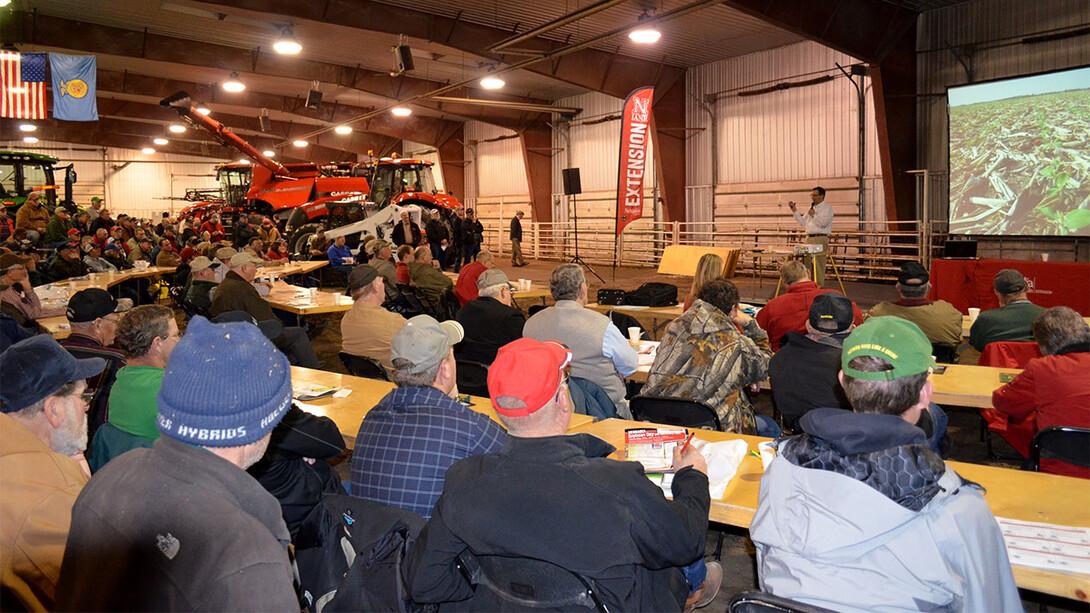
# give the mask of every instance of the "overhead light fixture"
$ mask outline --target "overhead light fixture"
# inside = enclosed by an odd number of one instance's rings
[[[149,147],[141,148],[141,152],[146,155],[150,155],[155,153],[157,151],[153,148]]]
[[[292,55],[297,54],[301,51],[302,47],[296,38],[293,32],[293,28],[290,26],[284,29],[278,39],[273,45],[274,50],[281,54]]]
[[[222,83],[223,89],[229,92],[234,93],[242,92],[246,88],[245,84],[241,81],[237,72],[231,72],[227,80]]]
[[[29,144],[33,144],[39,142],[39,139],[35,137],[31,136],[27,136],[23,138],[23,142]]]
[[[342,135],[346,135],[353,132],[353,128],[349,126],[345,125],[340,125],[334,128],[335,133]]]
[[[169,143],[168,139],[162,138],[156,138],[154,139],[153,140],[153,144],[161,146],[166,145]]]
[[[32,132],[37,130],[37,126],[32,124],[20,124],[18,128],[20,131],[27,132]]]
[[[649,24],[631,31],[628,36],[634,42],[638,44],[651,44],[656,42],[661,38],[661,33],[654,26]],[[651,19],[652,15],[645,10],[638,18],[637,23]]]
[[[412,109],[405,107],[395,107],[391,109],[391,113],[396,116],[401,117],[406,117],[412,114]]]
[[[505,85],[505,81],[495,76],[488,76],[481,79],[479,83],[484,89],[495,90],[503,88]]]
[[[305,140],[299,139],[301,140],[295,140],[293,141],[293,145],[298,148],[302,148],[308,146],[309,142]]]
[[[274,150],[265,150],[261,153],[267,157],[275,157],[276,153]]]
[[[168,128],[169,131],[175,133],[183,133],[186,131],[186,127],[182,125],[178,124],[171,124]]]
[[[246,165],[250,164],[249,160],[244,158],[240,158],[236,163]]]
[[[210,114],[211,113],[210,109],[209,109],[205,107],[198,107],[194,110],[199,113],[206,116]]]

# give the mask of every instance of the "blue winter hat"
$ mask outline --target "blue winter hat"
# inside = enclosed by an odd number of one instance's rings
[[[165,435],[183,442],[204,447],[234,447],[256,442],[273,429],[290,407],[292,393],[289,361],[262,333],[257,326],[247,323],[214,324],[197,315],[190,323],[185,334],[173,351],[164,374],[158,398],[158,429]]]
[[[0,370],[3,374],[3,385],[0,389],[0,412],[7,413],[20,411],[55,393],[66,384],[95,376],[104,370],[106,363],[103,358],[76,359],[48,335],[36,335],[12,345],[0,355]]]

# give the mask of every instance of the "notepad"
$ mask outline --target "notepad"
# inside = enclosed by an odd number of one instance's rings
[[[1011,564],[1062,572],[1090,574],[1090,528],[1066,526],[1001,518],[996,518],[1000,526]]]
[[[656,473],[671,470],[673,462],[673,451],[676,446],[684,443],[688,433],[682,428],[636,428],[625,430],[625,443],[627,460],[640,462],[647,473]]]

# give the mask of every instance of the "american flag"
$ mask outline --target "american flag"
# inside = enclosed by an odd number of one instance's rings
[[[26,119],[47,119],[46,80],[46,67],[48,63],[48,55],[44,53],[28,53],[0,52],[0,116],[4,117]]]

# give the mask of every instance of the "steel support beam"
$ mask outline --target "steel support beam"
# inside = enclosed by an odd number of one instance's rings
[[[519,133],[519,139],[522,151],[533,212],[532,219],[538,222],[553,222],[551,201],[552,185],[552,128],[543,122],[527,128]]]
[[[34,121],[39,126],[35,134],[40,140],[104,147],[110,147],[139,150],[144,147],[153,146],[157,152],[172,153],[210,158],[209,162],[218,161],[227,161],[238,159],[239,155],[237,151],[211,142],[200,142],[173,140],[167,145],[162,147],[151,145],[147,136],[131,134],[140,129],[132,122],[123,122],[115,120],[102,120],[85,125],[74,122],[64,122],[50,119]],[[15,132],[18,123],[25,123],[24,120],[1,119],[0,130],[7,134]]]
[[[872,68],[872,82],[879,150],[887,218],[891,220],[913,220],[917,218],[916,198],[916,178],[906,172],[917,168],[917,147],[916,82],[917,68],[915,52],[916,34],[914,25],[912,30],[882,62]]]
[[[686,177],[685,163],[677,164],[677,160],[685,160],[686,153],[685,140],[686,113],[685,94],[685,84],[683,80],[678,80],[669,88],[664,91],[656,90],[652,108],[653,140],[656,173],[660,187],[660,196],[664,199],[662,211],[664,221],[686,221],[685,181]]]
[[[443,177],[445,188],[452,193],[460,200],[465,197],[465,182],[464,127],[450,135],[437,146],[439,162]]]

